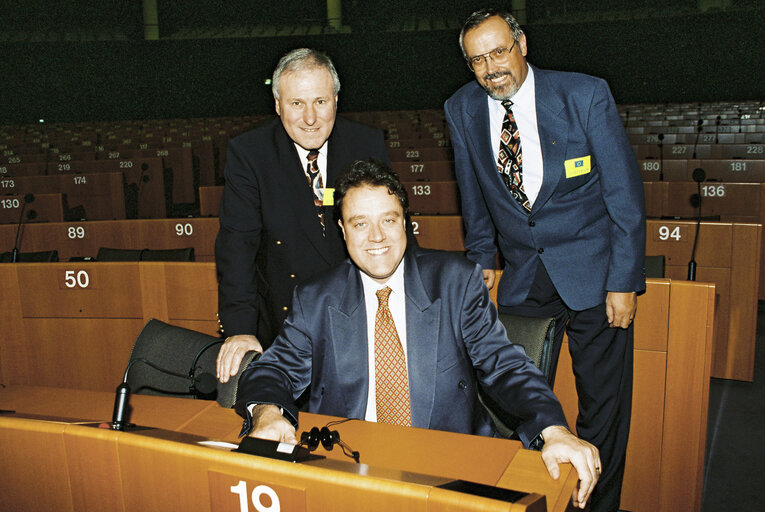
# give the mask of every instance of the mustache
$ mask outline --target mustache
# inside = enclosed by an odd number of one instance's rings
[[[509,71],[496,71],[498,72],[490,73],[483,76],[484,80],[490,80],[502,77],[503,76],[508,75],[513,76],[511,72]]]

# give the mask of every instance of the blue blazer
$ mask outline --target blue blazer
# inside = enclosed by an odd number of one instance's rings
[[[495,435],[493,424],[476,398],[479,383],[497,402],[525,422],[516,430],[526,446],[548,425],[566,425],[560,405],[540,372],[519,347],[510,343],[485,286],[478,266],[459,256],[439,251],[411,249],[405,253],[407,348],[412,426],[472,434]],[[310,385],[308,412],[363,419],[365,415],[368,390],[368,360],[367,323],[362,284],[358,269],[347,260],[336,268],[296,288],[291,311],[273,345],[242,374],[239,382],[237,412],[245,418],[244,432],[251,430],[246,405],[253,403],[275,404],[285,409],[284,415],[297,426],[298,413],[293,401]]]
[[[493,268],[497,249],[504,255],[505,266],[498,290],[498,303],[511,306],[524,302],[533,281],[538,257],[544,265],[561,299],[572,310],[584,310],[604,302],[607,291],[628,292],[645,290],[645,219],[642,181],[636,160],[607,84],[601,79],[581,74],[544,70],[531,66],[534,71],[537,118],[544,166],[542,187],[529,215],[512,197],[497,172],[490,140],[489,115],[486,92],[474,81],[460,88],[444,105],[455,156],[456,173],[461,196],[467,256],[484,268]]]

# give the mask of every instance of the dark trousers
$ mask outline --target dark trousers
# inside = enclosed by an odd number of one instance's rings
[[[564,330],[567,334],[577,390],[579,411],[576,426],[577,435],[593,444],[599,449],[602,464],[602,473],[592,496],[591,512],[618,511],[619,506],[631,413],[633,366],[633,325],[626,329],[609,327],[604,304],[582,311],[575,311],[568,308],[559,297],[540,259],[532,287],[525,301],[517,306],[499,306],[500,312],[536,317],[555,317],[556,325],[552,367],[554,372],[557,366]],[[511,341],[513,333],[507,333]],[[513,278],[509,275],[502,278]]]

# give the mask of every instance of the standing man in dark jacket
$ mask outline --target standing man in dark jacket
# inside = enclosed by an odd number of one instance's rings
[[[245,353],[251,350],[261,351],[272,343],[289,311],[292,291],[299,282],[342,261],[346,256],[342,239],[332,219],[332,184],[342,168],[357,159],[374,157],[388,163],[382,132],[335,116],[340,82],[332,60],[320,52],[304,48],[291,51],[280,60],[272,77],[272,87],[278,119],[269,120],[248,132],[231,140],[228,147],[224,192],[220,208],[220,228],[215,247],[219,284],[219,317],[226,340],[219,352],[217,374],[224,383],[236,372]]]

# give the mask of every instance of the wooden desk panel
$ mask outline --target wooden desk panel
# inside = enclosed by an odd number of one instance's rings
[[[345,441],[362,453],[362,465],[353,464],[336,451],[316,450],[329,458],[299,465],[197,445],[200,438],[188,429],[192,419],[207,416],[239,427],[241,420],[232,410],[219,408],[214,402],[159,397],[133,396],[133,421],[146,426],[175,425],[167,429],[118,432],[81,425],[0,416],[0,442],[4,452],[23,447],[16,464],[31,470],[18,472],[17,479],[0,481],[0,492],[13,498],[13,505],[22,509],[34,501],[44,509],[54,504],[61,510],[104,510],[104,504],[111,504],[108,510],[218,510],[235,508],[239,498],[229,489],[243,481],[248,487],[247,498],[256,485],[267,485],[278,492],[284,510],[315,510],[520,511],[528,509],[522,502],[515,505],[432,488],[453,478],[473,479],[473,475],[491,485],[514,480],[528,492],[547,493],[548,510],[564,511],[577,477],[570,465],[562,465],[560,480],[554,481],[547,474],[539,453],[520,450],[520,444],[513,441],[354,421],[336,426]],[[113,394],[37,387],[11,387],[0,392],[0,406],[34,414],[40,409],[59,410],[95,420],[107,419],[100,415],[113,404]],[[51,481],[62,483],[51,492],[41,494],[30,484],[39,474],[37,466],[53,454],[56,462],[48,465]],[[302,413],[301,420],[306,427],[325,424],[330,417]],[[230,427],[204,438],[221,439],[230,432]],[[16,441],[25,438],[39,440],[35,448]],[[51,431],[40,443],[39,431]],[[60,447],[57,451],[47,450],[48,444]],[[425,473],[412,473],[414,469],[425,469]],[[540,497],[529,497],[527,504]]]
[[[700,510],[704,463],[710,371],[714,326],[715,286],[704,283],[649,279],[646,293],[638,298],[638,313],[635,320],[635,339],[632,419],[621,504],[621,508],[636,512]],[[567,341],[565,337],[558,364],[554,390],[562,404],[569,426],[575,427],[578,410],[576,391]],[[491,299],[496,301],[496,286]]]
[[[753,223],[765,224],[765,183],[725,183],[707,182],[702,185],[702,216],[719,215],[722,222]],[[660,217],[664,216],[693,217],[698,214],[688,199],[697,192],[696,184],[685,182],[644,182],[644,186],[647,216]],[[765,300],[765,261],[765,231],[761,234],[760,257],[760,281],[758,287],[758,300]]]
[[[407,190],[410,204],[409,209],[411,213],[454,215],[460,212],[459,196],[456,181],[429,181],[427,182],[404,182],[402,183]]]
[[[703,469],[703,446],[706,418],[706,392],[709,376],[702,371],[708,363],[707,354],[713,327],[714,286],[705,284],[650,279],[647,294],[640,297],[635,336],[635,392],[633,404],[633,426],[623,498],[626,503],[639,503],[632,510],[687,510],[683,508],[642,508],[646,489],[656,488],[656,456],[684,452],[670,463],[683,465],[682,475],[695,474]],[[140,270],[142,304],[139,318],[123,320],[119,325],[117,319],[26,319],[22,317],[19,295],[18,268],[27,265],[30,269],[65,264],[25,264],[0,267],[0,278],[11,285],[0,289],[0,305],[12,305],[0,310],[0,320],[11,327],[1,348],[0,364],[6,384],[39,383],[40,375],[51,374],[46,383],[57,386],[84,387],[112,392],[121,377],[134,339],[150,315],[180,325],[207,325],[207,309],[194,313],[196,307],[205,307],[203,302],[191,297],[188,302],[170,306],[171,298],[196,294],[186,288],[200,283],[203,288],[197,295],[213,297],[214,265],[178,263],[101,263],[104,267],[133,266]],[[183,422],[184,431],[229,440],[235,439],[240,426],[200,406],[200,400],[174,400],[190,414]],[[572,424],[576,413],[576,398],[571,376],[567,385],[565,363],[560,362],[555,389]],[[72,403],[56,403],[37,394],[29,402],[42,405],[28,412],[72,415]],[[90,372],[90,380],[61,380],[64,366],[93,368],[97,363],[104,371]],[[66,340],[77,340],[78,345],[67,352],[62,348],[37,342],[55,334]],[[15,408],[26,403],[3,389],[0,393],[0,407]],[[383,466],[392,454],[385,445],[378,444],[368,450]],[[662,492],[688,495],[679,482],[671,479],[669,483],[661,480]],[[164,418],[160,410],[149,412],[150,406],[141,406],[133,420],[140,423],[154,415]],[[364,443],[363,435],[357,440],[352,421],[345,440]],[[105,404],[96,417],[110,417],[112,404]],[[175,310],[179,316],[190,317],[182,322],[167,317]],[[134,396],[134,406],[152,397]],[[172,419],[163,428],[180,428]],[[678,439],[668,441],[669,432],[675,432]],[[692,432],[691,437],[679,439],[684,431]],[[109,333],[109,344],[104,344],[104,332]],[[180,293],[170,288],[184,286]],[[568,357],[564,347],[561,362]],[[476,463],[483,464],[482,457],[475,457]],[[430,455],[424,459],[438,460],[436,456]],[[420,450],[415,445],[408,450]]]
[[[696,256],[697,266],[697,281],[707,279],[717,284],[718,306],[712,372],[713,377],[750,381],[753,377],[754,351],[756,336],[756,318],[760,263],[761,233],[763,227],[759,224],[705,223],[701,224]],[[665,255],[667,276],[679,279],[686,278],[696,230],[696,223],[683,221],[668,221],[648,220],[646,255]]]
[[[23,252],[58,250],[60,261],[66,261],[73,257],[88,257],[95,258],[100,247],[106,247],[120,249],[170,249],[194,247],[196,262],[214,261],[214,244],[219,226],[218,218],[188,218],[186,219],[145,219],[118,221],[43,223],[24,226],[20,247]],[[0,225],[0,247],[13,248],[16,230],[16,225]]]
[[[63,215],[63,205],[62,194],[57,193],[53,194],[38,194],[34,196],[34,201],[24,206],[24,195],[6,196],[0,197],[0,224],[18,224],[21,217],[21,213],[23,208],[23,223],[56,222],[62,222],[64,218]]]

